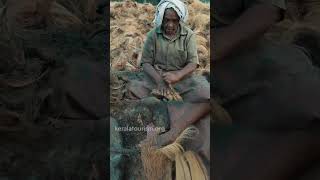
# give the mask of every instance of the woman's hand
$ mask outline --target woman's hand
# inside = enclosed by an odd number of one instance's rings
[[[163,77],[164,81],[168,83],[169,84],[174,84],[180,81],[182,77],[181,75],[182,74],[178,72],[180,71],[169,71],[171,72],[167,72],[163,74]]]

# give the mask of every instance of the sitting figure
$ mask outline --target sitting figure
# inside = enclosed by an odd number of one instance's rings
[[[148,98],[146,97],[154,96],[160,99],[164,99],[168,101],[166,104],[169,118],[169,130],[157,136],[155,143],[158,148],[169,144],[175,142],[178,136],[191,125],[195,125],[199,129],[199,133],[195,139],[183,148],[197,152],[209,165],[210,157],[210,119],[209,115],[210,111],[210,85],[204,76],[193,73],[199,65],[196,42],[196,34],[184,24],[188,16],[188,11],[185,4],[179,0],[162,0],[157,6],[154,22],[155,26],[147,35],[142,54],[141,61],[144,75],[142,81],[132,81],[129,85],[129,91],[131,95],[139,99]],[[203,140],[200,143],[199,139]]]
[[[162,145],[172,142],[186,127],[194,123],[206,115],[210,112],[210,85],[204,76],[193,74],[199,64],[196,43],[196,34],[183,23],[187,20],[188,13],[185,4],[179,0],[172,0],[168,1],[161,1],[157,7],[156,16],[154,21],[156,26],[148,33],[142,55],[141,62],[144,74],[145,75],[143,81],[134,81],[130,84],[129,89],[132,94],[139,99],[147,97],[151,95],[169,100],[182,100],[180,107],[172,107],[175,103],[168,103],[168,110],[170,118],[170,137],[163,139]]]

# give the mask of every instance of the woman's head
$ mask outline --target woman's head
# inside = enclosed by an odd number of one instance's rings
[[[175,10],[173,8],[169,8],[167,9],[166,9],[164,14],[162,23],[162,27],[166,35],[175,35],[178,29],[179,25],[180,18],[179,17]]]

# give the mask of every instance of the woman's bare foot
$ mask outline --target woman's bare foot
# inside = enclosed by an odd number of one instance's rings
[[[167,145],[172,143],[176,140],[179,135],[179,132],[181,131],[174,129],[170,129],[168,132],[161,134],[160,135],[156,137],[156,146],[159,148]]]
[[[146,143],[150,143],[157,148],[160,148],[174,142],[178,136],[180,131],[179,131],[175,129],[170,129],[169,131],[162,134],[158,135],[159,132],[154,129],[156,129],[153,123],[151,123],[146,127],[148,128],[147,135],[146,139],[145,139],[139,143],[139,146]]]

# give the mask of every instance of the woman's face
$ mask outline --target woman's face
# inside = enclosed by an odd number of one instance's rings
[[[179,18],[177,14],[174,9],[170,8],[168,9],[166,9],[164,15],[162,24],[164,31],[166,35],[171,36],[175,35],[179,26]]]

